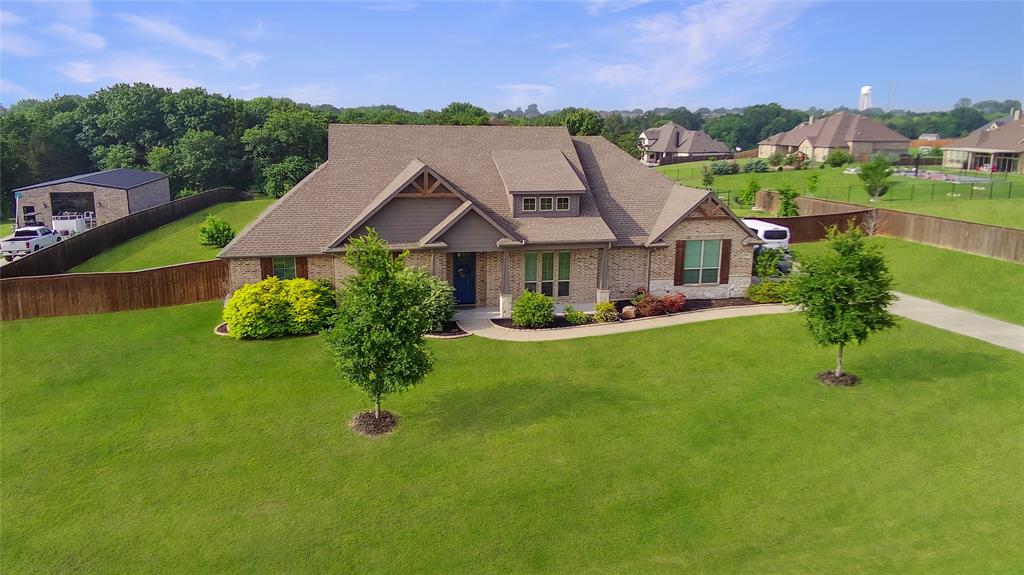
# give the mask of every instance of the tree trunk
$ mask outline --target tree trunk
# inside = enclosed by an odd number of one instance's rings
[[[381,411],[381,400],[379,395],[375,399],[375,419],[379,420],[380,419]]]
[[[837,377],[843,375],[842,367],[844,347],[844,343],[840,343],[838,347],[837,362],[835,373]]]

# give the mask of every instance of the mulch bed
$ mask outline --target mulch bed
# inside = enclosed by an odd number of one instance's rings
[[[229,335],[228,329],[228,325],[222,322],[216,326],[215,330],[214,330],[217,335]]]
[[[357,413],[350,421],[349,425],[352,430],[362,435],[369,437],[378,437],[386,434],[393,430],[397,424],[397,417],[390,412],[382,410],[380,418],[376,418],[373,411]]]
[[[450,337],[464,335],[468,334],[454,321],[450,321],[443,325],[441,330],[431,332],[427,335],[442,337]]]
[[[825,371],[817,374],[818,380],[822,383],[828,385],[840,387],[851,387],[857,385],[860,381],[858,376],[849,373],[845,373],[840,376],[836,376],[834,371]]]
[[[686,299],[682,312],[676,313],[682,313],[707,309],[754,305],[760,303],[746,298],[740,297],[736,298],[712,299]],[[624,307],[633,305],[631,300],[618,300],[614,302],[617,310],[621,313]]]
[[[563,315],[556,315],[554,323],[540,328],[531,328],[514,325],[510,318],[497,318],[490,320],[495,324],[501,327],[518,330],[549,329],[571,327],[576,327],[578,324],[572,324],[567,321]],[[595,323],[597,322],[591,318],[584,324],[579,325],[587,325]]]

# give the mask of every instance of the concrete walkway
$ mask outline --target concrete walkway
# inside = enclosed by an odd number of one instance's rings
[[[590,325],[578,327],[534,330],[518,330],[505,328],[493,324],[490,320],[497,317],[497,310],[483,309],[465,310],[470,313],[458,313],[456,319],[461,328],[467,332],[486,338],[499,340],[524,342],[561,340],[624,333],[719,319],[782,313],[793,311],[790,306],[770,304],[763,305],[710,309],[669,316],[662,316],[631,321]]]
[[[1014,324],[905,294],[893,292],[897,299],[890,308],[891,313],[928,325],[977,339],[1022,353],[1024,353],[1024,327]]]

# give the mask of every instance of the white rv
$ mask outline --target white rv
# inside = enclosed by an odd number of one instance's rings
[[[756,233],[758,237],[764,241],[763,248],[778,248],[788,250],[790,241],[790,230],[786,227],[755,219],[742,219],[743,223],[749,228]]]

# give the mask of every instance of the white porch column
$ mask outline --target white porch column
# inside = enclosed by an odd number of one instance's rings
[[[499,317],[508,319],[511,315],[512,301],[512,295],[510,285],[510,255],[508,250],[504,250],[502,254],[502,261],[501,282],[499,300]]]

